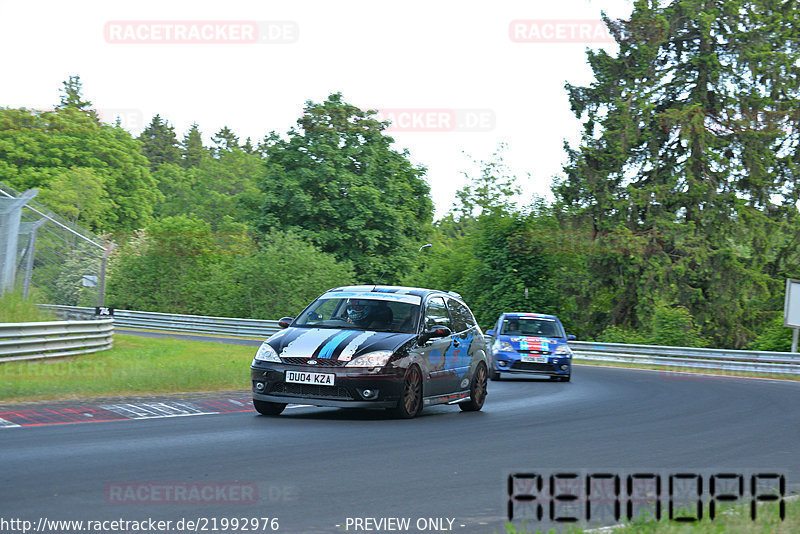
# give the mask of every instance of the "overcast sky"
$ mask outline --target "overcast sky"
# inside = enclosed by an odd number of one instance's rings
[[[429,168],[427,176],[439,217],[451,207],[455,191],[465,183],[463,172],[473,169],[470,157],[487,160],[501,142],[507,143],[506,162],[521,179],[530,176],[522,185],[527,194],[547,195],[553,175],[559,174],[564,161],[563,140],[576,142],[580,125],[569,110],[563,83],[587,84],[592,80],[585,53],[586,47],[616,49],[599,23],[601,10],[613,18],[630,15],[631,0],[494,1],[435,0],[394,2],[368,1],[139,1],[49,2],[0,0],[0,47],[3,51],[0,90],[0,107],[52,108],[58,101],[61,82],[73,73],[81,76],[85,94],[109,123],[120,115],[124,126],[137,135],[156,112],[173,124],[180,138],[192,122],[198,122],[206,140],[225,124],[243,138],[259,139],[272,130],[283,134],[296,123],[306,100],[322,101],[332,92],[342,92],[346,101],[360,107],[378,109],[398,123],[392,132],[398,149],[408,148],[414,161]]]

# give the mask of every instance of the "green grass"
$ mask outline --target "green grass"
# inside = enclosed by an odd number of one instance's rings
[[[58,319],[52,314],[37,307],[35,303],[36,299],[34,295],[27,299],[23,299],[21,291],[12,291],[0,295],[0,323],[32,322],[49,321],[54,321]]]
[[[27,362],[14,362],[0,363],[0,402],[11,402],[123,395],[249,389],[249,364],[256,351],[256,347],[173,339],[157,339],[115,334],[113,348],[106,351],[65,358]]]
[[[679,377],[681,373],[688,373],[700,375],[739,377],[765,378],[787,380],[800,380],[800,375],[794,374],[760,373],[741,371],[734,371],[707,369],[699,369],[647,364],[616,362],[610,362],[591,360],[585,360],[575,357],[572,362],[581,365],[589,365],[607,367],[616,367],[636,369],[645,369],[663,371],[666,377]]]
[[[756,509],[757,517],[753,521],[749,504],[745,505],[723,507],[721,512],[712,521],[706,517],[701,521],[693,523],[681,523],[667,520],[641,519],[626,523],[621,527],[608,532],[615,534],[720,534],[736,533],[741,534],[795,534],[800,532],[800,501],[795,497],[785,503],[785,519],[781,521],[776,502],[760,504]],[[506,527],[506,534],[529,534],[543,532],[534,528],[529,530],[529,525],[515,525],[508,523]],[[552,533],[559,532],[567,534],[591,532],[572,526],[560,531],[554,530],[547,531]]]

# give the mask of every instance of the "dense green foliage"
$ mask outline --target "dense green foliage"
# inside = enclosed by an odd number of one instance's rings
[[[312,299],[333,286],[351,283],[353,276],[349,265],[337,262],[332,256],[318,251],[313,246],[290,234],[267,235],[259,248],[253,241],[246,226],[229,220],[216,231],[205,221],[182,216],[161,219],[140,232],[115,254],[111,262],[107,304],[119,308],[175,313],[269,319],[297,313]]]
[[[780,324],[785,278],[800,278],[800,112],[800,5],[782,0],[636,0],[629,20],[606,20],[619,50],[587,52],[595,80],[585,87],[566,84],[571,109],[584,126],[579,144],[565,147],[568,160],[562,177],[553,185],[554,202],[519,203],[519,179],[504,166],[502,145],[456,195],[452,211],[434,224],[425,169],[411,164],[407,153],[395,150],[386,125],[334,93],[321,103],[307,102],[298,123],[282,137],[273,132],[256,144],[224,126],[205,144],[197,123],[181,135],[159,114],[136,139],[123,129],[102,124],[83,97],[78,76],[67,80],[55,111],[0,109],[0,178],[18,189],[41,188],[40,199],[73,222],[112,234],[119,244],[110,265],[107,303],[116,307],[168,312],[270,318],[295,314],[313,297],[332,286],[357,282],[399,283],[459,291],[487,329],[504,310],[555,313],[578,338],[635,343],[788,350],[792,333]],[[74,278],[61,273],[58,288],[64,304],[84,300]]]
[[[401,274],[411,267],[413,254],[423,239],[422,228],[431,221],[433,208],[428,185],[423,179],[424,170],[411,165],[406,154],[391,149],[392,138],[382,132],[388,125],[373,118],[373,113],[345,103],[340,94],[333,94],[322,104],[307,102],[303,115],[298,121],[298,129],[290,129],[287,141],[273,134],[266,142],[267,174],[259,184],[263,192],[259,227],[266,231],[272,229],[294,231],[341,260],[351,260],[360,280],[366,283],[378,281],[383,273],[382,283],[396,282]]]
[[[100,123],[94,112],[65,105],[54,111],[39,111],[23,109],[0,109],[0,175],[6,183],[19,190],[37,188],[41,190],[41,199],[49,203],[52,208],[96,231],[124,231],[135,230],[150,221],[155,203],[161,198],[155,182],[149,171],[147,159],[140,153],[140,146],[129,133],[121,128]]]
[[[584,268],[569,286],[580,295],[589,287],[602,288],[607,303],[582,320],[589,336],[610,325],[646,331],[656,310],[686,308],[702,333],[716,346],[745,347],[753,340],[770,314],[780,306],[784,278],[798,271],[798,151],[800,133],[796,111],[800,97],[800,26],[798,5],[774,0],[679,0],[660,8],[657,1],[636,1],[630,21],[607,21],[620,47],[616,58],[602,51],[587,53],[596,80],[588,87],[567,86],[573,111],[586,127],[579,148],[567,148],[566,178],[555,187],[564,230],[588,232],[606,252],[587,256]]]

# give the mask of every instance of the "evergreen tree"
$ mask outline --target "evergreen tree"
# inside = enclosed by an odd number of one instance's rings
[[[233,131],[226,126],[224,126],[212,137],[212,141],[215,145],[215,153],[218,154],[223,151],[231,151],[239,148],[239,138],[235,135]]]
[[[204,147],[202,141],[202,136],[198,124],[193,123],[188,131],[184,136],[180,149],[182,158],[181,163],[183,167],[198,167],[203,157],[209,153]]]
[[[145,128],[138,138],[142,145],[142,152],[150,163],[151,172],[155,170],[163,163],[171,163],[175,164],[180,161],[181,155],[174,127],[167,122],[162,120],[159,114],[156,114],[149,125]]]
[[[587,53],[596,80],[588,87],[567,86],[573,112],[584,121],[585,130],[579,148],[566,147],[569,159],[563,180],[553,188],[562,208],[608,252],[589,258],[590,286],[612,289],[605,317],[596,317],[597,322],[637,328],[660,306],[686,306],[703,331],[716,344],[739,347],[749,343],[776,288],[774,275],[785,271],[797,245],[798,160],[800,92],[800,6],[785,0],[675,0],[662,7],[657,0],[636,0],[630,21],[605,21],[620,48],[616,58],[603,51]]]
[[[59,91],[61,92],[60,103],[56,109],[69,108],[82,111],[91,111],[92,102],[83,99],[82,88],[79,75],[69,76],[68,80],[62,82],[63,88]]]

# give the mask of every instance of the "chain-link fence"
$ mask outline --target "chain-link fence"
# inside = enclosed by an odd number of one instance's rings
[[[95,306],[102,305],[105,281],[105,263],[111,244],[102,238],[52,213],[49,209],[30,198],[35,191],[21,193],[0,181],[0,201],[3,201],[0,216],[0,249],[5,249],[5,253],[0,257],[0,293],[13,289],[21,291],[27,296],[33,294],[44,303],[74,306]]]

